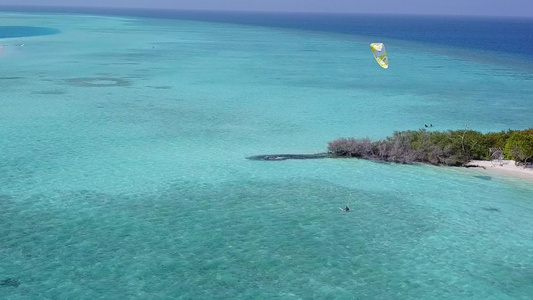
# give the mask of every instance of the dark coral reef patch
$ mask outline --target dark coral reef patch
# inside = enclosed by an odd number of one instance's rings
[[[83,87],[124,87],[131,86],[131,81],[122,78],[108,77],[79,77],[77,78],[71,78],[66,80],[67,83],[74,86]]]

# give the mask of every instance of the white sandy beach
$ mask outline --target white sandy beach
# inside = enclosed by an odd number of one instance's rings
[[[489,161],[477,160],[472,160],[467,166],[480,166],[474,169],[489,173],[497,173],[520,178],[525,178],[533,180],[533,167],[516,166],[514,160],[504,160],[499,163]]]

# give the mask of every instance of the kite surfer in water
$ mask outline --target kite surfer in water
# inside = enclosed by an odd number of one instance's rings
[[[346,204],[345,208],[339,208],[343,211],[348,212],[350,210],[348,206]]]

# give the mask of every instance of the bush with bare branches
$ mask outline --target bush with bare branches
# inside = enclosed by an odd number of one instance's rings
[[[479,132],[466,129],[462,130],[439,132],[422,129],[415,131],[394,132],[393,135],[383,140],[373,142],[369,139],[341,138],[328,143],[328,153],[334,157],[354,157],[382,161],[402,163],[412,163],[417,162],[441,165],[459,166],[467,163],[471,160],[482,159],[490,159],[489,147],[499,147],[503,144],[507,145],[505,154],[521,162],[530,162],[533,158],[533,129],[521,131],[512,131],[483,134]]]

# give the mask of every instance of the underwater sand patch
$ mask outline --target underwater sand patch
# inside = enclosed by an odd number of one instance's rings
[[[65,80],[71,85],[81,87],[120,87],[131,86],[131,82],[127,80],[122,78],[106,77],[81,77],[79,78],[73,78]]]

